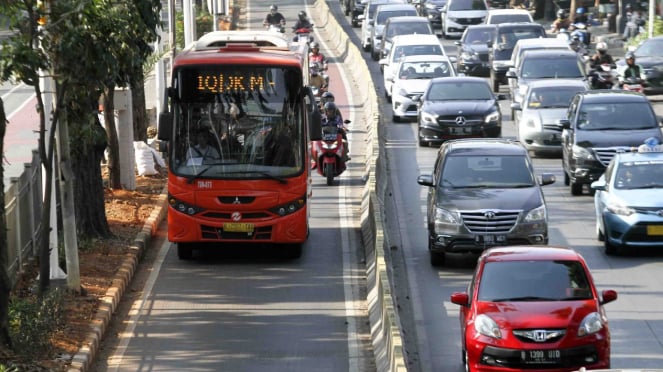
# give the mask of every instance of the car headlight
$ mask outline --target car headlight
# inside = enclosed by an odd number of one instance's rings
[[[422,111],[421,115],[421,119],[423,123],[431,124],[436,123],[437,123],[437,115],[432,113],[427,113],[429,112]]]
[[[629,216],[635,213],[634,209],[626,205],[622,204],[621,203],[612,201],[613,202],[609,202],[606,206],[606,210],[610,212],[611,213],[622,216]]]
[[[499,111],[495,111],[490,113],[485,117],[485,123],[497,122],[500,118],[500,114]]]
[[[523,120],[525,124],[526,127],[536,129],[540,131],[541,129],[541,125],[540,120],[533,118],[530,117],[525,120]]]
[[[604,327],[604,323],[601,316],[598,312],[594,312],[587,315],[582,321],[579,326],[577,334],[580,337],[596,333],[600,331]]]
[[[501,332],[497,324],[493,319],[486,315],[482,314],[478,315],[474,323],[475,331],[483,335],[494,338],[499,339],[502,337]]]
[[[460,56],[462,60],[473,60],[475,61],[479,59],[478,55],[477,54],[473,52],[463,51]]]
[[[592,154],[587,148],[576,145],[572,145],[572,157],[578,159],[593,160],[594,158]]]
[[[436,234],[442,233],[448,229],[452,224],[454,228],[460,224],[460,220],[457,213],[446,209],[435,207],[434,226],[434,230]]]
[[[545,205],[542,205],[538,207],[529,211],[525,217],[524,220],[526,222],[545,221],[547,218],[547,213]]]
[[[449,17],[449,20],[453,22],[457,22],[457,18],[455,17]]]

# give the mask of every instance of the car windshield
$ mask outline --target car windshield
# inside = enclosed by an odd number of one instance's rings
[[[545,32],[540,28],[525,27],[523,28],[511,28],[499,31],[497,42],[499,43],[500,48],[513,49],[518,41],[518,40],[525,39],[541,38],[545,37]]]
[[[420,55],[437,55],[444,56],[441,45],[425,44],[423,45],[397,45],[394,49],[391,55],[391,62],[398,62],[403,58],[407,56]]]
[[[526,108],[530,109],[567,108],[571,99],[577,92],[585,90],[579,87],[540,87],[542,88],[531,89],[527,98]]]
[[[655,160],[651,161],[626,162],[621,164],[617,171],[614,185],[615,189],[663,189],[663,160]]]
[[[650,102],[642,102],[614,102],[586,103],[582,105],[578,113],[577,124],[577,128],[583,130],[624,130],[658,128],[656,115],[652,109]]]
[[[448,7],[448,11],[461,11],[482,10],[487,10],[485,2],[482,0],[452,0]]]
[[[550,78],[583,78],[584,76],[579,60],[576,58],[559,58],[555,59],[555,63],[550,63],[550,59],[548,57],[544,59],[534,58],[529,58],[525,55],[521,68],[521,77],[529,79]]]
[[[467,44],[486,44],[491,41],[494,37],[495,33],[495,28],[478,28],[476,29],[468,29],[465,35],[463,42]]]
[[[442,188],[502,188],[531,187],[535,186],[535,181],[531,170],[531,166],[526,156],[518,155],[492,155],[470,156],[464,155],[447,156],[441,176],[441,182],[439,182]]]
[[[654,40],[650,39],[643,42],[643,44],[638,47],[634,52],[637,57],[656,56],[663,57],[663,39],[658,39]]]
[[[461,81],[451,82],[439,81],[430,85],[425,99],[430,101],[451,100],[467,101],[468,100],[491,100],[495,98],[489,86],[486,82],[473,82]]]
[[[375,22],[376,25],[383,25],[388,19],[392,17],[403,16],[412,16],[416,15],[416,10],[398,10],[394,11],[381,11],[377,16]]]
[[[435,77],[444,77],[453,76],[453,69],[449,62],[445,61],[436,61],[434,62],[406,62],[402,63],[398,75],[399,79],[405,79],[409,80],[414,79],[431,79]]]
[[[497,14],[490,17],[490,23],[495,24],[515,22],[531,22],[531,18],[525,14]]]
[[[591,299],[593,295],[586,272],[579,261],[535,260],[533,261],[507,261],[487,262],[483,269],[478,290],[478,300],[490,302],[541,301],[558,301]]]

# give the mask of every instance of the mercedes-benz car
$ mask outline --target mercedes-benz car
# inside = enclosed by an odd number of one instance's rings
[[[596,216],[596,233],[598,241],[603,241],[606,254],[614,254],[626,250],[632,251],[641,248],[658,248],[663,247],[663,181],[663,145],[653,143],[640,145],[635,152],[630,151],[618,153],[614,156],[603,175],[590,186],[595,190],[594,201]]]
[[[443,77],[432,79],[421,99],[418,110],[418,138],[419,146],[429,146],[435,144],[440,144],[447,140],[461,138],[491,137],[496,138],[501,136],[502,116],[498,100],[506,99],[506,95],[493,93],[486,79],[478,77]]]

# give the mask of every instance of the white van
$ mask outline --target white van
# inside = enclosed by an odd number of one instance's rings
[[[445,38],[450,37],[461,37],[465,29],[470,25],[483,24],[488,14],[488,7],[485,0],[448,0],[446,6],[442,8],[442,34]]]

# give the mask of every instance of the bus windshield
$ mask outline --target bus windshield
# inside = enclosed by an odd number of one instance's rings
[[[202,66],[184,66],[175,72],[173,84],[177,97],[173,99],[173,133],[170,152],[171,171],[176,175],[189,178],[240,179],[271,178],[276,179],[298,175],[304,170],[306,143],[304,123],[305,110],[302,97],[302,72],[294,68],[242,65],[206,65]]]

